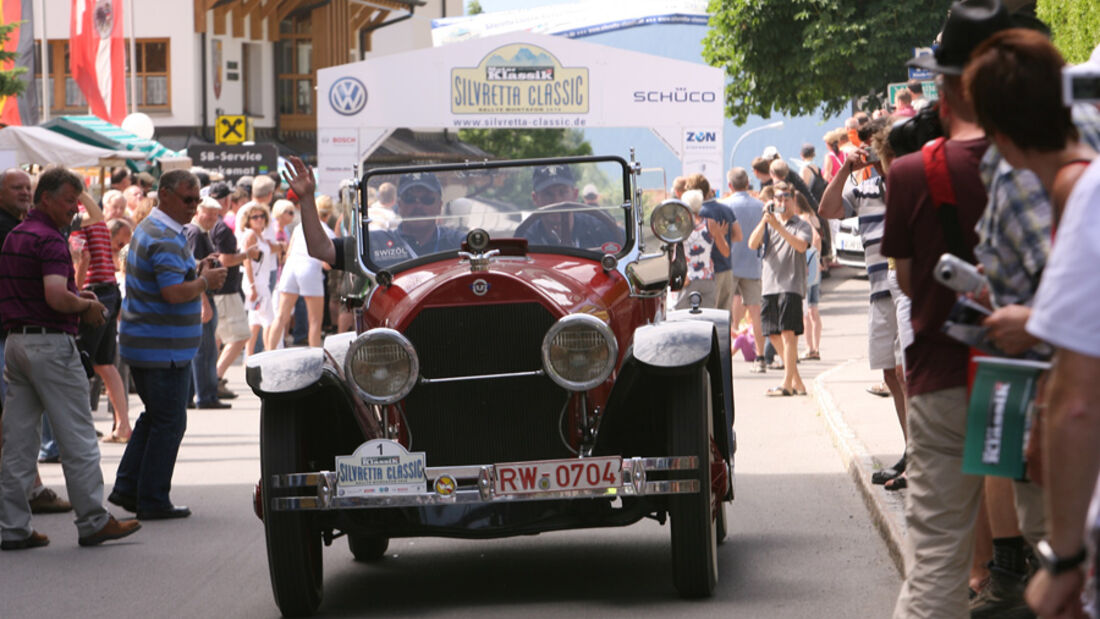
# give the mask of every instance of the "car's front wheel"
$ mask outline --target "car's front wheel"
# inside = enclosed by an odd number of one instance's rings
[[[384,536],[353,533],[347,534],[349,548],[355,560],[359,562],[372,562],[381,559],[384,555],[388,547],[389,542],[389,538]]]
[[[673,472],[672,479],[698,480],[698,493],[669,495],[669,506],[674,584],[680,595],[686,598],[700,598],[712,595],[717,582],[717,534],[712,502],[710,449],[711,407],[709,377],[705,367],[698,367],[687,376],[676,378],[670,393],[668,415],[670,456],[697,456],[698,468],[691,470]]]
[[[310,513],[298,511],[277,511],[274,507],[275,499],[288,493],[286,489],[272,488],[271,477],[280,474],[306,472],[304,416],[293,403],[276,403],[264,402],[261,413],[261,463],[265,534],[271,582],[276,603],[284,616],[304,616],[313,614],[321,603],[323,584],[323,561],[320,531],[312,525]]]

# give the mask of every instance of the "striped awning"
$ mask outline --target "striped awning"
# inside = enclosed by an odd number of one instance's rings
[[[143,139],[119,127],[92,115],[84,116],[62,116],[53,118],[40,126],[51,130],[83,143],[113,150],[124,150],[138,152],[144,154],[144,161],[128,161],[126,164],[138,172],[151,166],[152,162],[162,157],[174,157],[181,156],[180,152],[169,149],[155,140]]]

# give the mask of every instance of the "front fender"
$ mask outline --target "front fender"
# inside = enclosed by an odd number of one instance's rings
[[[250,356],[246,359],[245,368],[246,381],[256,395],[261,396],[292,393],[306,388],[320,380],[325,364],[325,351],[320,348],[288,348],[264,352]]]
[[[709,355],[711,351],[715,327],[711,322],[686,320],[648,325],[639,328],[635,331],[633,343],[633,357],[645,365],[660,369],[687,368],[704,361]]]

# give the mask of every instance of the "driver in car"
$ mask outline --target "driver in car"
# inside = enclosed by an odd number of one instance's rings
[[[591,249],[600,248],[609,243],[616,243],[621,247],[624,235],[611,220],[605,221],[594,212],[577,212],[568,206],[571,202],[574,209],[590,208],[577,202],[578,192],[570,165],[551,165],[534,167],[532,200],[536,208],[544,209],[529,216],[535,219],[522,235],[532,245],[545,245]],[[559,210],[552,208],[559,204],[563,207]]]
[[[438,225],[437,219],[442,209],[442,188],[436,176],[428,171],[402,174],[398,181],[397,200],[395,211],[401,221],[395,230],[370,230],[369,247],[374,264],[384,267],[424,255],[460,249],[466,233],[455,228]]]

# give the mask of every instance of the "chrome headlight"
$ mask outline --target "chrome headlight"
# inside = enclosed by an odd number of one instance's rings
[[[345,375],[352,381],[366,401],[373,404],[391,404],[402,399],[412,390],[419,376],[418,358],[410,341],[398,331],[386,328],[376,328],[363,333],[350,345],[345,362]]]
[[[562,318],[551,327],[544,338],[542,346],[543,366],[550,378],[561,387],[571,391],[584,391],[598,386],[608,378],[615,367],[618,351],[617,342],[611,329],[600,319],[588,314],[571,314]]]
[[[651,214],[651,227],[655,235],[665,243],[677,243],[686,240],[695,228],[694,219],[690,210],[683,202],[673,199],[669,199],[658,205]]]

